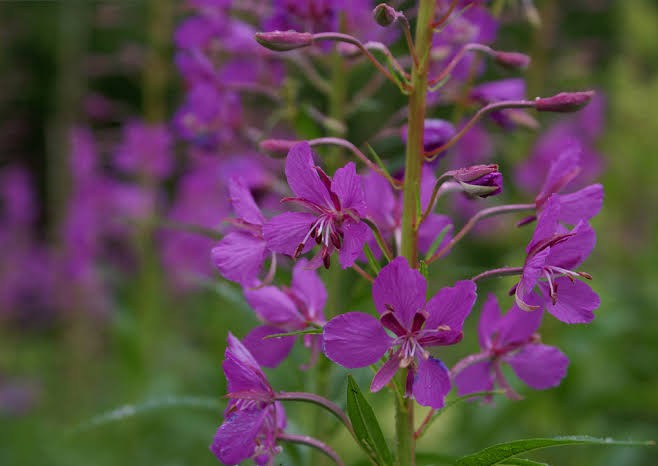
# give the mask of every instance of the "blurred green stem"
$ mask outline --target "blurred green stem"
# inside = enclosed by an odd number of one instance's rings
[[[149,0],[148,6],[147,31],[147,51],[142,78],[143,82],[143,99],[144,115],[147,121],[154,122],[164,122],[167,117],[167,89],[170,73],[170,63],[171,59],[169,49],[171,42],[173,18],[173,0]]]

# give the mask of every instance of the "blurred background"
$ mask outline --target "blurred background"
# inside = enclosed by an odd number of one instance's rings
[[[221,366],[227,331],[243,337],[257,321],[242,299],[241,291],[214,272],[209,256],[223,219],[230,214],[225,181],[235,172],[244,175],[265,204],[280,162],[256,153],[252,123],[275,126],[266,117],[316,97],[316,92],[271,71],[258,87],[245,77],[241,61],[262,59],[254,50],[236,45],[224,79],[239,75],[252,92],[239,103],[232,89],[209,95],[190,84],[191,65],[180,52],[206,32],[183,21],[213,2],[173,0],[77,0],[35,1],[0,1],[0,441],[0,465],[217,464],[207,447],[222,418],[224,382]],[[540,130],[495,131],[495,160],[503,165],[507,185],[513,185],[512,168],[570,130],[583,139],[606,191],[603,211],[592,221],[598,234],[598,246],[585,265],[603,302],[595,320],[588,326],[567,326],[545,318],[543,340],[561,348],[572,360],[567,377],[559,388],[543,392],[522,391],[525,399],[517,403],[500,398],[492,405],[465,403],[441,416],[418,448],[457,455],[516,438],[579,434],[637,440],[658,439],[658,324],[655,316],[658,299],[658,159],[655,139],[658,134],[658,3],[648,0],[603,0],[535,1],[541,25],[531,25],[530,1],[507,1],[500,3],[502,23],[495,46],[530,54],[534,62],[524,74],[529,98],[569,90],[596,88],[600,95],[584,116],[539,117]],[[528,230],[484,237],[481,233],[449,257],[453,268],[436,270],[437,282],[521,259]],[[572,447],[532,455],[553,465],[656,465],[653,448]],[[269,374],[275,386],[291,389],[303,386],[302,353]],[[364,106],[365,119],[348,120],[348,135],[360,143],[382,119],[381,108]],[[289,118],[296,133],[310,137],[324,131],[310,112]],[[450,364],[477,348],[474,339],[465,339],[465,344],[440,354]],[[377,148],[394,165],[401,152],[401,141],[394,138]],[[290,406],[289,416],[299,428],[317,411]],[[310,464],[303,450],[290,448],[281,464]],[[336,372],[330,392],[339,403],[344,399],[344,372]],[[348,291],[356,306],[368,306],[369,289],[356,286]],[[353,73],[347,89],[354,89],[372,73],[365,63]],[[356,460],[346,439],[338,435],[328,442]],[[257,14],[264,1],[245,4],[240,17]],[[391,113],[402,102],[380,91]],[[380,419],[392,421],[393,413],[383,404],[377,405]],[[504,292],[509,282],[504,280],[481,287]],[[509,188],[514,199],[529,201],[522,188]],[[369,372],[357,373],[361,387],[367,387]],[[232,37],[245,33],[237,30],[217,32]]]

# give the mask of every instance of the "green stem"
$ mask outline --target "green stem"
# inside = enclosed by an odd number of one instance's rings
[[[432,38],[432,24],[435,14],[436,0],[420,0],[419,4],[415,36],[415,47],[419,63],[413,67],[408,110],[408,138],[406,150],[405,171],[403,198],[402,236],[401,253],[414,268],[417,264],[418,257],[416,225],[419,220],[420,183],[424,154],[423,138],[428,78],[429,54]],[[413,400],[407,398],[396,402],[396,430],[398,466],[415,466],[414,411]],[[406,387],[406,370],[400,376],[401,387]]]

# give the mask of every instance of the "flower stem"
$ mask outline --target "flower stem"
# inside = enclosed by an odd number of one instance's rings
[[[343,466],[344,464],[335,451],[326,444],[317,439],[313,438],[314,437],[300,435],[283,433],[278,435],[276,439],[293,443],[303,444],[319,450],[330,458],[339,466]]]
[[[413,65],[408,110],[408,135],[405,159],[405,173],[403,198],[401,253],[413,268],[418,263],[417,235],[416,226],[419,219],[420,183],[424,154],[423,138],[429,65],[429,54],[432,38],[432,24],[435,14],[436,0],[420,0],[419,3],[415,36],[415,48],[419,63]],[[415,466],[414,411],[413,399],[404,398],[396,401],[396,433],[398,466]],[[402,371],[400,378],[401,386],[405,387],[407,371]]]
[[[527,210],[533,210],[536,208],[535,204],[513,204],[511,205],[506,205],[493,207],[481,210],[469,219],[469,220],[453,238],[451,241],[429,258],[426,262],[429,264],[442,257],[448,253],[456,243],[460,241],[479,221],[485,218],[501,214],[519,212]]]
[[[316,394],[303,392],[278,392],[275,397],[277,400],[298,401],[306,402],[314,404],[323,408],[330,412],[340,420],[346,427],[350,433],[354,436],[354,432],[350,421],[344,411],[334,403],[327,399]]]
[[[482,279],[495,277],[515,275],[520,275],[523,271],[523,267],[505,267],[484,271],[470,279],[475,282]]]

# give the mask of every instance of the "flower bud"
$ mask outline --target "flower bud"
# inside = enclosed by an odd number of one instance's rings
[[[499,64],[507,68],[520,69],[525,69],[529,64],[531,60],[529,56],[518,52],[513,52],[497,51],[494,55],[494,60]]]
[[[306,32],[299,32],[292,30],[282,31],[260,32],[255,34],[255,37],[258,43],[271,50],[278,51],[287,51],[310,46],[313,42],[313,34]]]
[[[491,165],[477,165],[456,170],[452,174],[455,181],[459,182],[465,193],[484,198],[502,193],[502,175],[498,170],[498,165],[493,164]]]
[[[266,154],[272,157],[285,157],[289,151],[298,141],[291,140],[277,139],[267,139],[259,142],[259,149]]]
[[[398,14],[395,9],[385,3],[381,3],[377,5],[373,11],[373,16],[375,20],[379,25],[383,27],[387,27],[396,21]]]
[[[431,152],[447,143],[456,133],[454,126],[448,121],[441,119],[426,119],[424,123],[423,144],[424,151],[427,153]],[[401,137],[406,144],[408,134],[408,126],[403,126]],[[441,157],[446,154],[444,152]]]
[[[543,98],[535,98],[535,109],[538,111],[559,112],[563,113],[574,112],[579,110],[588,104],[595,94],[595,91],[581,91],[577,92],[560,93],[554,96]]]

